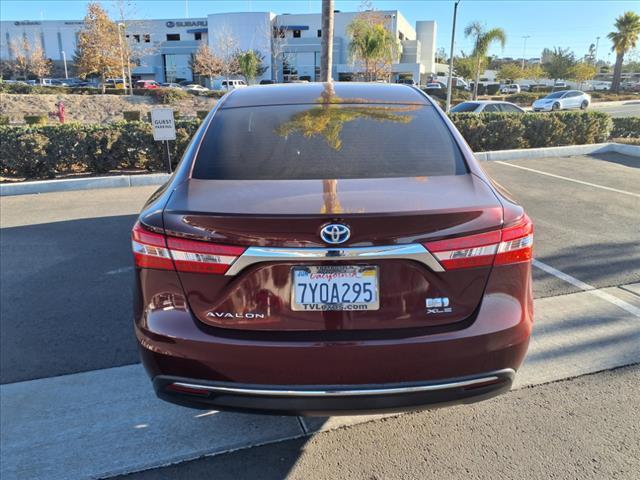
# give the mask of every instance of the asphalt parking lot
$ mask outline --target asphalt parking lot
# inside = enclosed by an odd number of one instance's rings
[[[371,418],[305,419],[194,412],[164,404],[152,397],[150,386],[139,365],[131,325],[129,232],[139,208],[154,187],[141,187],[7,197],[0,201],[1,234],[0,361],[3,478],[83,478],[127,473],[277,440],[301,438],[254,452],[271,470],[246,458],[238,464],[276,479],[279,472],[294,472],[303,448],[313,449],[330,464],[349,461],[337,455],[339,440],[324,441],[322,435],[342,435],[326,431],[345,424],[357,424]],[[466,411],[465,407],[396,417],[351,427],[345,437],[359,434],[382,443],[406,428],[414,416],[417,430],[428,428],[444,442],[456,440],[443,432],[453,431],[462,438],[471,426],[462,419],[495,415],[532,391],[547,392],[537,385],[640,362],[640,159],[612,153],[603,155],[490,162],[483,164],[493,178],[523,204],[536,225],[534,291],[536,299],[536,327],[529,357],[519,376],[518,391]],[[590,381],[603,391],[608,380],[621,382],[615,394],[603,392],[602,402],[631,403],[638,371],[632,369],[615,376],[563,382],[568,393],[559,402],[584,394]],[[167,470],[151,470],[142,476],[177,476],[244,458],[239,455],[185,463]],[[576,402],[576,435],[584,435],[595,427],[587,425],[590,403]],[[637,449],[629,453],[626,463],[609,459],[608,468],[624,473],[640,465]],[[524,445],[497,435],[495,441],[515,455],[527,455]],[[298,478],[325,477],[313,464],[301,460]],[[636,415],[635,429],[625,430],[626,442],[639,442],[637,411],[619,410],[619,415]],[[447,472],[446,456],[434,456],[434,472]],[[514,407],[510,414],[528,424],[530,417]],[[553,405],[533,402],[534,411],[553,410]],[[608,412],[596,418],[605,425],[612,421]],[[546,430],[541,427],[526,434],[544,436]],[[422,436],[415,436],[408,448],[409,453]],[[507,425],[498,422],[494,427],[498,433]],[[415,464],[406,475],[422,471]],[[615,441],[603,431],[603,442]],[[311,443],[307,435],[320,431]],[[37,445],[40,449],[36,460],[32,452]],[[283,459],[279,469],[272,463]],[[592,456],[600,460],[594,446]],[[376,470],[386,478],[387,470]]]
[[[631,100],[615,102],[597,102],[591,105],[591,109],[607,113],[613,117],[619,118],[624,117],[634,117],[640,115],[640,99],[635,100]]]

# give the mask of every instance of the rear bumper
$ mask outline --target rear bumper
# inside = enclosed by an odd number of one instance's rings
[[[477,402],[496,396],[509,390],[515,374],[514,369],[504,369],[479,375],[431,382],[378,385],[357,385],[309,386],[288,388],[268,385],[248,385],[219,382],[214,382],[165,376],[156,377],[153,383],[158,397],[169,402],[193,408],[230,410],[235,411],[286,415],[335,415],[374,412],[395,412],[428,407],[432,408]]]
[[[194,317],[177,283],[161,282],[164,289],[174,291],[146,297],[137,293],[135,330],[143,363],[160,398],[189,407],[281,413],[338,413],[403,410],[428,406],[440,406],[481,400],[507,391],[517,370],[525,357],[532,328],[533,307],[530,264],[524,263],[513,266],[497,267],[486,288],[482,302],[474,317],[446,330],[424,331],[405,329],[352,332],[345,331],[285,332],[234,331],[205,325]],[[167,385],[174,382],[206,387],[206,395],[184,395],[185,392],[167,391]],[[481,385],[481,380],[492,376],[501,371],[498,382]],[[147,278],[150,289],[157,291],[159,287]],[[457,385],[460,381],[473,384]]]

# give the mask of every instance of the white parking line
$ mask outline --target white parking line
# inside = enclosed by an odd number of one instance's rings
[[[542,171],[509,163],[502,161],[496,161],[493,163],[496,163],[532,172],[547,176],[564,180],[569,181],[575,183],[602,189],[636,197],[640,198],[640,194],[635,193],[617,189],[601,185],[583,181],[571,178]]]
[[[598,289],[573,277],[542,262],[534,259],[533,261],[533,265],[558,278],[598,297],[623,309],[637,317],[640,318],[640,309],[608,293]]]

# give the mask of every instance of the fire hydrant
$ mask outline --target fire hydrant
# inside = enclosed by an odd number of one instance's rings
[[[49,116],[53,118],[58,118],[61,124],[65,124],[65,107],[63,101],[59,101],[55,103],[56,109],[56,111],[52,112],[49,113]]]

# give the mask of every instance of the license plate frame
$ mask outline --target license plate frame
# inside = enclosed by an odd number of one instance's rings
[[[347,265],[319,265],[291,266],[291,310],[296,311],[379,311],[380,305],[379,267],[372,265],[349,264]],[[338,302],[332,302],[336,297],[336,290],[333,285],[337,285]],[[312,285],[316,286],[312,292]],[[320,285],[327,285],[326,289]],[[357,289],[354,285],[360,285]],[[325,298],[329,301],[321,301]],[[304,282],[306,287],[301,286]],[[312,275],[318,276],[314,279]]]

